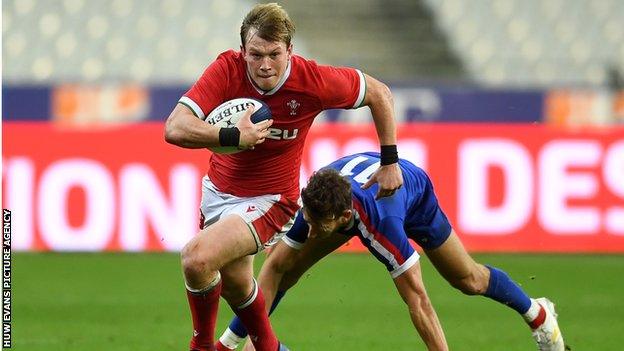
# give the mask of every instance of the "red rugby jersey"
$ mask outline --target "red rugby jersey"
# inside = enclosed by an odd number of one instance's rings
[[[275,88],[267,92],[258,89],[252,82],[246,70],[246,65],[242,53],[230,50],[219,55],[215,61],[207,68],[199,79],[179,101],[192,109],[196,116],[203,119],[216,107],[227,100],[244,97],[254,98],[265,102],[271,109],[274,122],[270,129],[271,135],[253,150],[248,150],[233,154],[213,154],[209,161],[208,176],[221,191],[242,197],[249,197],[270,194],[282,194],[296,200],[299,195],[299,174],[303,148],[307,134],[314,118],[323,110],[337,108],[357,108],[362,104],[365,92],[365,83],[363,74],[357,69],[319,65],[315,62],[296,55],[292,56],[287,69]]]

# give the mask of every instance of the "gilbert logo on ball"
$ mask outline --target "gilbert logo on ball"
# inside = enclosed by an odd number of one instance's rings
[[[270,109],[264,102],[250,98],[236,98],[223,103],[214,109],[205,119],[206,122],[220,128],[233,128],[250,106],[254,106],[255,108],[251,118],[252,123],[257,123],[271,118],[272,117]],[[211,147],[210,150],[216,153],[228,154],[243,151],[235,147]]]

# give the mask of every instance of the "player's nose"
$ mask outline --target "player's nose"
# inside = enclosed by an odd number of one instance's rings
[[[269,58],[265,57],[264,57],[261,62],[260,69],[266,71],[271,69]]]

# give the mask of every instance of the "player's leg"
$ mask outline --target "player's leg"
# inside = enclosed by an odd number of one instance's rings
[[[253,276],[253,256],[247,256],[234,261],[228,264],[221,269],[221,274],[223,278],[223,283],[222,296],[226,299],[237,316],[250,332],[254,344],[258,350],[276,350],[278,343],[269,321],[267,313],[265,309],[265,299],[262,292]]]
[[[256,242],[250,234],[247,225],[240,217],[233,215],[222,219],[202,230],[186,244],[181,253],[182,268],[187,289],[187,295],[192,316],[194,330],[190,345],[191,350],[212,350],[214,339],[214,330],[222,283],[219,270],[231,260],[254,253],[257,248]]]
[[[271,306],[268,313],[272,313],[288,289],[295,285],[301,276],[318,261],[341,246],[348,241],[349,237],[337,234],[324,239],[312,238],[307,240],[304,244],[299,245],[286,237],[273,247],[262,267],[258,279],[260,287],[265,293],[266,306]],[[247,335],[247,331],[239,318],[235,317],[220,338],[217,344],[217,350],[234,350]],[[249,343],[244,350],[253,350]]]
[[[425,250],[427,255],[440,274],[453,286],[468,295],[482,295],[510,307],[522,315],[525,320],[534,331],[534,335],[541,350],[563,350],[564,346],[562,337],[558,327],[552,303],[545,299],[532,299],[503,271],[497,268],[483,265],[474,261],[472,257],[467,253],[457,235],[452,230],[447,240],[439,247]]]
[[[269,195],[250,199],[252,203],[245,201],[229,209],[227,213],[235,213],[241,216],[246,222],[252,236],[256,242],[258,251],[270,246],[277,242],[293,224],[295,214],[298,207],[297,203],[279,195]],[[274,340],[278,346],[277,339],[273,333],[266,310],[266,304],[263,290],[254,279],[239,281],[239,287],[234,286],[233,289],[243,289],[246,294],[244,301],[234,301],[241,296],[231,296],[232,299],[228,299],[239,320],[251,334],[253,343],[257,350],[273,350],[277,347],[270,346]],[[221,272],[228,276],[237,277],[237,264],[234,263]],[[217,348],[224,346],[217,342]],[[249,270],[251,270],[251,261],[249,261]],[[227,274],[226,270],[232,272]]]

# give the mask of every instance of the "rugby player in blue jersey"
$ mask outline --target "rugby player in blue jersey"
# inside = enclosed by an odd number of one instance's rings
[[[438,271],[451,285],[469,295],[482,295],[508,306],[519,313],[530,327],[539,350],[564,351],[564,344],[552,302],[545,298],[532,299],[502,270],[475,262],[466,251],[440,208],[429,177],[423,170],[405,160],[398,160],[405,183],[390,197],[375,199],[377,185],[369,184],[369,178],[379,166],[379,153],[363,153],[344,157],[313,174],[301,195],[303,206],[292,228],[273,250],[262,267],[259,281],[272,312],[283,296],[311,266],[356,235],[375,257],[387,267],[400,295],[407,305],[413,323],[429,350],[447,350],[448,346],[438,319],[428,297],[422,280],[418,254],[408,242],[409,237],[419,244]],[[247,334],[240,321],[234,319],[217,343],[217,350],[234,350]],[[253,348],[249,344],[245,350]]]

